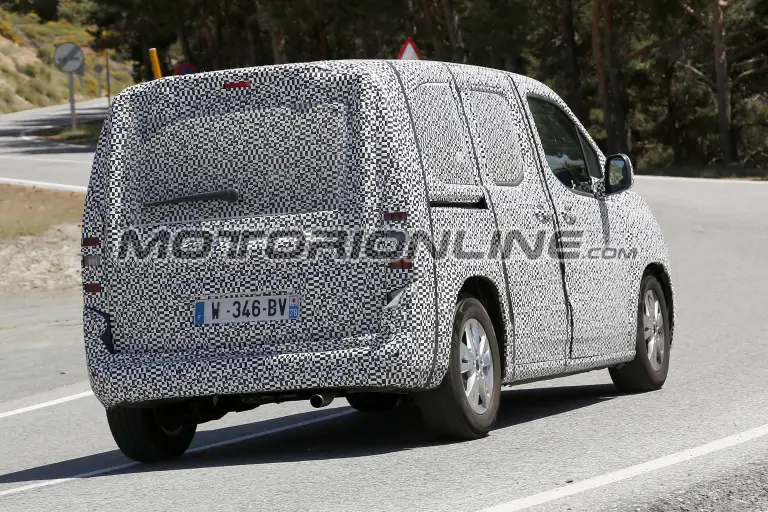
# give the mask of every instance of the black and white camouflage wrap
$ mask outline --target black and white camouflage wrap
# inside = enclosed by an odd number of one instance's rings
[[[83,268],[83,282],[103,284],[102,294],[84,293],[84,334],[89,375],[94,393],[105,406],[177,397],[335,388],[424,389],[438,385],[446,372],[455,301],[466,280],[481,278],[493,288],[502,314],[504,383],[620,363],[633,359],[638,287],[647,265],[655,264],[668,271],[668,255],[660,229],[645,203],[632,190],[600,199],[566,189],[548,169],[525,99],[529,95],[544,97],[560,106],[594,145],[570,111],[551,90],[534,80],[496,70],[432,62],[390,61],[336,61],[231,70],[165,78],[129,88],[116,97],[105,122],[94,161],[83,220],[83,237],[100,237],[100,247],[83,247],[83,254],[101,254],[103,265]],[[433,258],[424,247],[415,254],[413,270],[390,269],[385,261],[339,261],[330,257],[285,261],[256,257],[230,258],[224,245],[202,260],[118,259],[117,246],[127,228],[148,236],[160,228],[223,231],[302,230],[374,231],[403,227],[432,233],[436,241],[445,230],[464,230],[463,251],[486,250],[492,231],[517,229],[525,233],[571,229],[583,231],[590,245],[637,247],[639,256],[633,260],[566,262],[566,300],[558,261],[546,256],[532,260],[517,251],[508,259]],[[296,293],[301,297],[301,320],[194,326],[193,305],[198,298]],[[244,199],[237,203],[180,204],[147,209],[144,203],[228,188],[237,188]],[[469,201],[486,196],[489,209],[428,208],[428,201]],[[384,310],[386,292],[406,287],[399,307]],[[100,338],[106,327],[105,314],[110,316],[115,353],[108,352]],[[383,221],[382,212],[408,211],[406,223]],[[549,224],[535,217],[542,205],[550,210]],[[222,85],[245,80],[252,86],[225,90]],[[561,209],[567,209],[579,220],[566,226]]]

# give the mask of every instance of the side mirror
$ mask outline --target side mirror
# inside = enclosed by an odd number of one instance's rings
[[[622,154],[618,154],[607,157],[605,164],[604,176],[605,184],[605,190],[606,194],[613,194],[622,192],[628,190],[632,187],[634,171],[629,156]]]

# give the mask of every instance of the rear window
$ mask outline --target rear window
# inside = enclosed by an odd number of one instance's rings
[[[144,142],[140,164],[124,177],[127,188],[134,190],[143,223],[164,223],[176,220],[210,219],[259,214],[287,214],[339,209],[347,195],[349,128],[347,110],[343,102],[313,105],[273,107],[180,120],[159,128]],[[156,207],[142,207],[144,203],[229,188],[237,189],[241,196],[240,202],[232,205],[220,202],[204,203],[186,203]]]

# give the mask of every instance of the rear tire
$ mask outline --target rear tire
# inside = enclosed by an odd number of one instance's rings
[[[360,412],[382,412],[391,410],[397,407],[401,402],[402,395],[390,393],[365,392],[363,393],[351,393],[345,397],[350,406]]]
[[[424,421],[435,431],[451,440],[471,440],[486,436],[496,421],[501,395],[501,374],[499,350],[492,322],[481,302],[473,297],[463,294],[456,305],[448,369],[442,383],[436,388],[413,395]],[[472,384],[478,386],[477,399],[472,391]]]
[[[182,416],[176,408],[170,406],[154,408],[135,408],[118,406],[107,409],[106,413],[110,429],[114,439],[120,450],[129,458],[139,462],[157,462],[173,459],[182,455],[190,445],[195,434],[197,425]]]
[[[609,370],[612,379],[619,391],[628,393],[651,391],[661,389],[667,377],[669,365],[670,347],[669,329],[670,325],[668,308],[662,288],[655,276],[647,275],[641,281],[640,292],[638,300],[636,347],[636,355],[633,361],[620,368],[613,368]]]

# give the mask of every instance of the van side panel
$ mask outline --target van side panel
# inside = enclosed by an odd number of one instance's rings
[[[595,311],[589,321],[575,326],[575,331],[590,334],[597,340],[594,344],[581,347],[575,346],[566,366],[566,372],[571,372],[612,365],[633,359],[635,354],[637,319],[637,305],[640,283],[646,267],[652,263],[660,263],[669,276],[669,259],[668,250],[659,226],[648,206],[636,192],[631,190],[605,197],[597,201],[600,212],[591,228],[604,238],[612,241],[616,249],[632,252],[635,256],[626,261],[608,261],[593,265],[594,271],[591,278],[569,283],[569,288],[582,290],[582,295],[616,298],[612,302],[616,307],[611,306],[604,311]],[[559,107],[577,128],[597,155],[601,169],[605,168],[605,157],[587,131],[561,98],[547,86],[531,78],[510,74],[524,99],[529,95],[544,98]],[[561,185],[546,166],[541,145],[537,143],[537,150],[543,163],[556,205],[574,202],[572,194]],[[608,330],[601,329],[605,318],[619,319],[620,328]],[[604,191],[602,180],[593,177],[593,188],[600,192]],[[535,128],[527,103],[524,108],[534,130]],[[674,319],[674,300],[671,313]]]
[[[570,332],[561,273],[558,261],[548,255],[555,232],[552,222],[542,221],[544,213],[551,217],[554,212],[547,196],[538,162],[532,148],[525,120],[514,86],[505,73],[473,66],[453,65],[452,70],[458,81],[479,159],[481,175],[495,212],[498,226],[503,238],[505,274],[514,322],[508,322],[507,369],[504,383],[536,376],[524,373],[530,363],[544,363],[549,372],[564,370]]]
[[[436,265],[438,308],[436,356],[429,386],[438,386],[447,372],[456,300],[461,288],[469,278],[477,276],[488,279],[502,295],[499,299],[507,322],[509,317],[506,298],[506,286],[499,261],[490,262],[485,258],[496,225],[492,211],[486,207],[472,207],[485,197],[478,174],[476,159],[453,77],[447,67],[441,63],[399,61],[393,64],[397,69],[405,88],[424,167],[435,242],[437,248]]]

